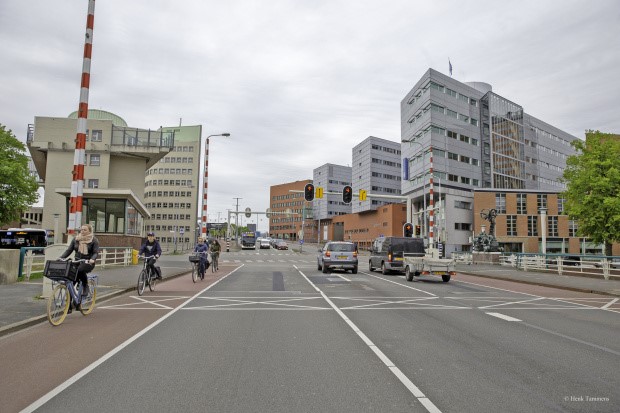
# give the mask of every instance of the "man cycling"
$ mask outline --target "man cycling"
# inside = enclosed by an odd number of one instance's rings
[[[152,274],[156,274],[156,279],[162,279],[161,275],[154,265],[156,261],[162,253],[161,247],[159,243],[155,238],[155,234],[152,232],[148,232],[147,239],[141,247],[139,251],[139,255],[143,256],[148,259],[147,264],[152,272]]]
[[[200,262],[199,265],[199,274],[201,279],[204,279],[205,272],[208,267],[208,263],[207,254],[209,249],[209,245],[203,237],[198,238],[198,244],[194,247],[194,252],[199,253]]]

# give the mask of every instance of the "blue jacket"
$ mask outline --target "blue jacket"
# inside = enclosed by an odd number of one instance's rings
[[[158,241],[154,240],[151,244],[148,240],[141,246],[139,253],[139,255],[144,255],[145,257],[160,256],[161,256],[162,252],[161,247]]]
[[[202,244],[197,244],[194,249],[194,252],[200,252],[205,253],[209,250],[209,246],[206,242]],[[200,256],[201,260],[206,260],[207,258],[207,254],[201,254]]]

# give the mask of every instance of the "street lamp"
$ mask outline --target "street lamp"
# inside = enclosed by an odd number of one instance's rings
[[[201,211],[198,215],[202,224],[202,229],[201,231],[202,235],[206,237],[207,227],[207,199],[208,177],[208,166],[209,144],[209,138],[217,136],[230,137],[230,133],[222,133],[220,134],[215,134],[207,136],[205,142],[206,140],[204,155],[204,172],[203,185],[202,204]],[[197,204],[199,203],[198,201],[200,194],[200,190],[197,190]],[[200,154],[202,151],[202,140],[200,140]]]

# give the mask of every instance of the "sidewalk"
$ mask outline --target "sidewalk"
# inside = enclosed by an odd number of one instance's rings
[[[38,323],[46,321],[47,300],[39,298],[43,291],[43,279],[38,279],[30,282],[22,282],[6,285],[0,285],[0,337]],[[110,267],[103,269],[96,266],[93,273],[98,275],[97,303],[136,289],[138,275],[142,268],[141,265]],[[162,268],[162,275],[164,279],[180,276],[191,271],[191,267],[186,255],[163,255],[156,264]]]
[[[454,282],[459,280],[458,274],[468,274],[483,277],[508,280],[516,282],[552,287],[586,293],[593,293],[620,297],[620,281],[618,277],[608,280],[590,277],[559,275],[551,273],[522,271],[512,267],[486,264],[456,264],[457,275],[453,278]],[[42,294],[42,280],[36,280],[32,282],[23,282],[7,285],[0,285],[0,337],[46,320],[46,308],[47,300],[36,298]],[[138,272],[142,269],[139,265],[123,267],[95,268],[94,273],[99,274],[99,282],[97,302],[101,302],[136,288]],[[162,269],[164,279],[183,275],[192,270],[186,255],[163,255],[157,263]],[[314,257],[315,250],[309,248],[301,254]],[[360,262],[366,262],[364,254],[360,254]]]

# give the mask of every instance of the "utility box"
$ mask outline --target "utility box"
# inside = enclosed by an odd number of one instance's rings
[[[132,251],[132,261],[131,261],[133,265],[137,265],[139,261],[138,257],[139,251],[134,249]]]

